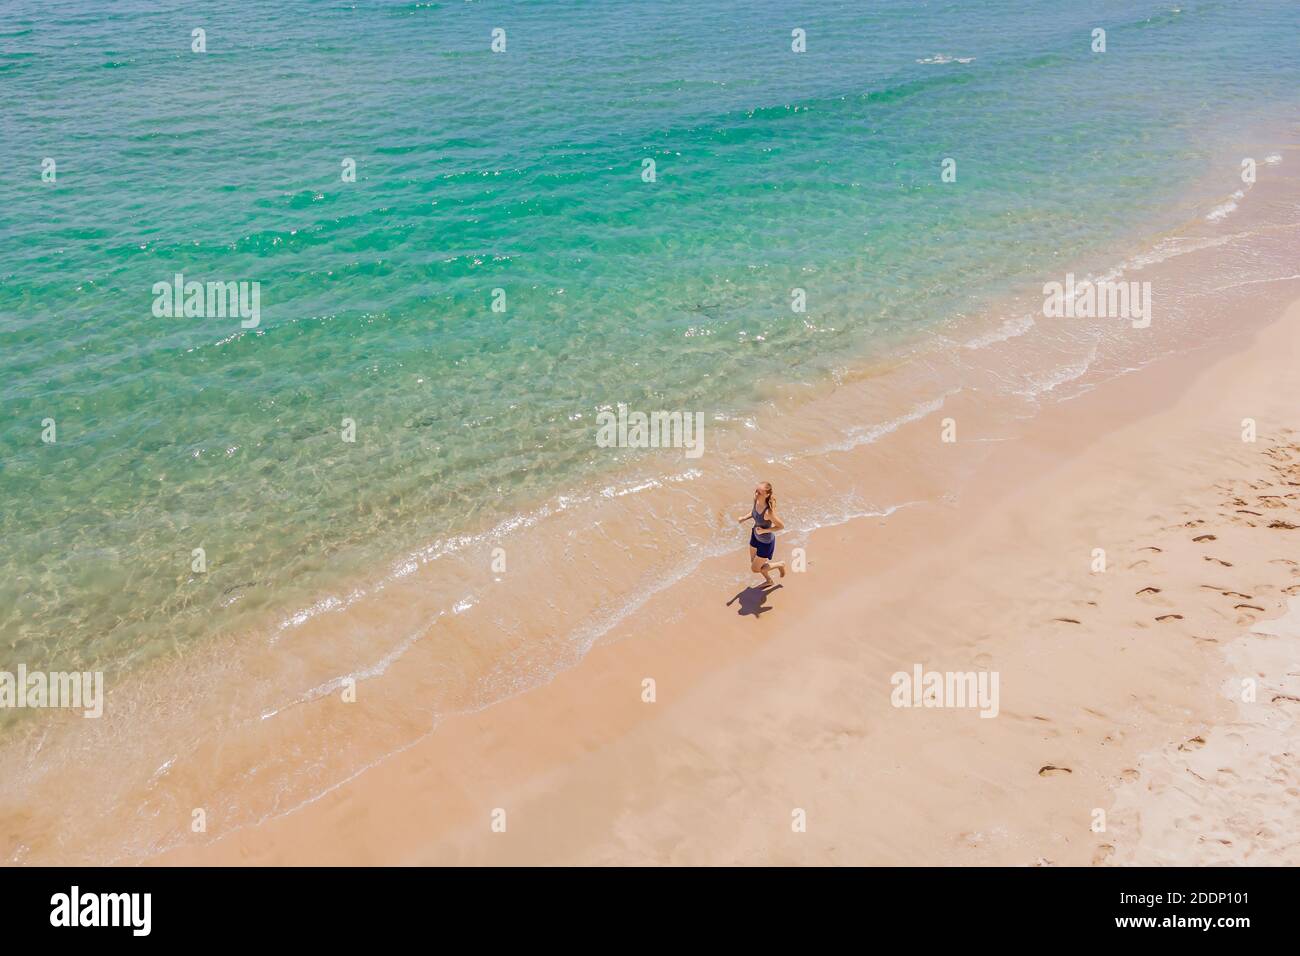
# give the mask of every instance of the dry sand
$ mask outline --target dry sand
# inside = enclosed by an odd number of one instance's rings
[[[1042,411],[1020,440],[998,444],[958,500],[817,530],[807,541],[807,569],[771,592],[719,593],[707,566],[623,622],[577,665],[543,687],[442,723],[433,734],[293,812],[155,859],[164,864],[1037,864],[1300,863],[1300,606],[1286,607],[1300,592],[1300,308],[1298,301],[1260,334],[1160,362]],[[970,708],[893,707],[890,675],[919,665],[930,671],[994,671],[999,677],[999,713],[989,720]],[[980,405],[973,400],[944,407],[965,442],[982,438]],[[918,422],[909,440],[932,451],[940,426]],[[1242,440],[1246,418],[1256,421],[1257,440]]]

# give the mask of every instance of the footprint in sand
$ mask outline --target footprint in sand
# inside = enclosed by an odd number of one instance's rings
[[[1161,593],[1161,589],[1153,586],[1148,586],[1134,593],[1139,596],[1149,594],[1157,594]]]
[[[1045,765],[1038,770],[1038,776],[1050,776],[1062,774],[1072,774],[1072,770],[1069,768],[1057,767],[1053,765]]]
[[[1077,625],[1082,623],[1080,621],[1072,618],[1060,617],[1052,619],[1054,622],[1058,622],[1075,624]]]
[[[1183,616],[1180,614],[1168,614],[1155,617],[1156,622],[1162,622],[1170,620],[1182,620]]]
[[[1214,562],[1225,567],[1232,567],[1234,566],[1231,562],[1205,555],[1204,560]]]
[[[1230,768],[1224,767],[1220,767],[1216,769],[1219,776],[1215,781],[1216,786],[1223,788],[1228,788],[1236,785],[1236,780],[1237,774]]]
[[[1271,529],[1295,530],[1300,527],[1285,521],[1277,520],[1271,522],[1268,526]]]
[[[1253,623],[1256,619],[1255,615],[1249,612],[1254,611],[1263,613],[1264,609],[1253,605],[1241,604],[1234,605],[1234,610],[1244,611],[1245,613],[1239,614],[1236,623],[1239,626]]]
[[[1198,536],[1192,539],[1194,543],[1217,540],[1216,536],[1212,534],[1206,534],[1204,535]]]
[[[1206,741],[1202,736],[1198,735],[1179,745],[1178,750],[1184,751],[1198,750],[1206,745]]]
[[[1123,780],[1131,782],[1139,779],[1141,775],[1137,769],[1127,768],[1121,772],[1121,777]]]
[[[1104,864],[1115,852],[1115,848],[1113,845],[1105,844],[1097,848],[1092,858],[1092,865],[1097,866]]]

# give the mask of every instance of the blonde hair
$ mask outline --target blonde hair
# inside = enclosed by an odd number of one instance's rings
[[[765,507],[762,513],[765,514],[769,511],[775,512],[775,498],[772,484],[768,481],[764,481],[759,484],[766,488],[766,496]]]

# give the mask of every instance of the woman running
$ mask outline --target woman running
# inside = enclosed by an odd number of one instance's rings
[[[739,524],[752,519],[754,523],[749,542],[752,571],[762,575],[767,585],[773,584],[769,571],[777,570],[783,579],[787,571],[783,562],[772,562],[775,546],[775,532],[783,529],[784,525],[775,512],[775,502],[770,482],[762,482],[755,489],[751,513],[737,518]]]

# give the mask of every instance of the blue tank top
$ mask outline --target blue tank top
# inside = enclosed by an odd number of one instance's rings
[[[771,527],[772,522],[762,517],[763,513],[755,506],[752,510],[752,516],[754,520],[754,534],[756,538],[766,544],[773,539],[773,532],[762,533],[759,529]]]

